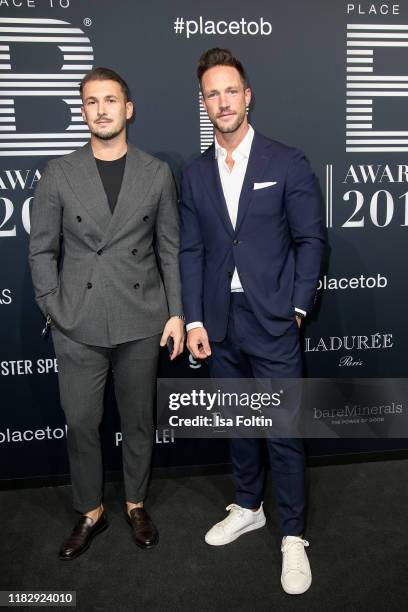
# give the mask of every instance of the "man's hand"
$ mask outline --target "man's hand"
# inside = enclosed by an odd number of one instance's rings
[[[179,355],[183,352],[184,346],[184,321],[176,316],[172,316],[167,322],[164,328],[162,336],[160,342],[160,346],[163,347],[165,346],[170,336],[173,340],[174,346],[171,354],[170,355],[170,360],[173,360]]]
[[[300,328],[302,323],[303,317],[297,315],[295,316],[298,327],[299,328]]]
[[[199,327],[190,330],[187,335],[187,346],[194,358],[199,359],[205,359],[211,355],[211,350],[209,342],[207,333],[204,327]]]

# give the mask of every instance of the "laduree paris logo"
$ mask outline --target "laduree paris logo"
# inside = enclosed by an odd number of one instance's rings
[[[306,337],[304,345],[304,353],[334,352],[340,352],[339,356],[338,367],[347,367],[362,366],[364,362],[360,356],[360,351],[386,349],[392,349],[394,345],[393,333],[383,333],[378,332],[370,335],[361,335],[333,336],[316,338]],[[359,351],[358,357],[355,357],[355,351]],[[346,354],[351,350],[354,354]]]
[[[94,55],[90,39],[80,28],[73,27],[69,22],[55,19],[35,18],[0,18],[0,156],[14,157],[19,156],[55,156],[69,153],[86,144],[90,136],[88,128],[83,122],[80,109],[81,101],[78,90],[78,85],[82,78],[93,66]],[[33,112],[33,131],[23,133],[19,131],[15,113],[15,100],[22,97],[27,97],[36,99],[45,97],[63,100],[70,110],[70,121],[60,132],[52,133],[42,132],[37,112]],[[15,45],[28,45],[26,43],[55,45],[55,51],[61,58],[60,72],[51,74],[37,73],[17,73],[13,71],[12,51]]]
[[[373,126],[374,118],[373,101],[384,98],[408,97],[408,75],[381,75],[375,74],[374,69],[376,56],[385,49],[391,49],[406,48],[408,44],[408,25],[385,24],[347,24],[347,63],[346,126],[346,151],[355,153],[362,152],[408,152],[408,130],[376,130]],[[395,72],[392,65],[389,72]]]

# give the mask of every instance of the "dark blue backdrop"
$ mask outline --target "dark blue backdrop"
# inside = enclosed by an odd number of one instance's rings
[[[67,474],[64,419],[58,400],[56,368],[51,342],[40,339],[43,320],[34,302],[27,262],[30,200],[46,160],[78,147],[90,138],[80,116],[77,83],[91,66],[106,65],[121,73],[131,86],[137,115],[128,132],[131,142],[168,162],[178,180],[182,167],[205,148],[211,138],[205,116],[200,111],[195,68],[200,52],[212,46],[228,46],[244,61],[255,97],[250,120],[260,132],[305,150],[319,179],[325,200],[330,251],[317,309],[304,328],[305,368],[310,377],[405,377],[407,340],[404,322],[408,308],[404,250],[408,221],[407,153],[408,149],[408,8],[401,4],[398,13],[379,15],[349,7],[343,0],[304,2],[300,0],[255,0],[249,5],[228,0],[200,2],[152,0],[136,2],[99,0],[30,0],[17,7],[2,3],[0,21],[0,334],[0,402],[0,479]],[[222,441],[173,440],[171,431],[157,431],[156,466],[217,463],[228,459],[227,444]],[[405,447],[405,440],[316,440],[307,444],[310,455]],[[103,432],[107,468],[116,469],[120,466],[120,443],[116,443],[119,428],[111,387],[107,388],[107,411]],[[165,376],[205,376],[205,368],[185,356],[172,366],[164,353],[160,372]]]

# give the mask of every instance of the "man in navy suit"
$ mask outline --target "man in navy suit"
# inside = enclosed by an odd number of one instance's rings
[[[299,327],[313,307],[325,241],[321,204],[317,181],[302,152],[261,136],[249,125],[246,110],[252,100],[242,63],[226,49],[213,48],[201,55],[198,71],[203,103],[215,130],[215,143],[184,171],[182,183],[182,245],[180,254],[183,298],[188,334],[188,348],[195,358],[208,359],[211,376],[217,378],[299,378],[302,374],[299,338]],[[267,438],[274,490],[281,522],[283,562],[281,580],[284,590],[291,594],[303,594],[311,585],[311,572],[305,548],[309,544],[304,538],[304,447],[301,439]],[[209,530],[204,539],[211,545],[227,544],[246,532],[262,527],[266,523],[262,505],[264,478],[260,439],[233,438],[230,443],[236,490],[236,502],[228,506],[229,515]]]

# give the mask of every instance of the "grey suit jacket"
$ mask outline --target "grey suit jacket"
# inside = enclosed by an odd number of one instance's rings
[[[169,316],[182,314],[178,259],[179,239],[179,225],[176,192],[173,179],[167,164],[129,145],[122,185],[115,209],[112,215],[93,155],[91,145],[87,145],[73,153],[49,162],[37,187],[32,208],[29,259],[36,300],[44,315],[49,314],[55,325],[73,340],[97,346],[109,346],[161,333],[165,322]]]

